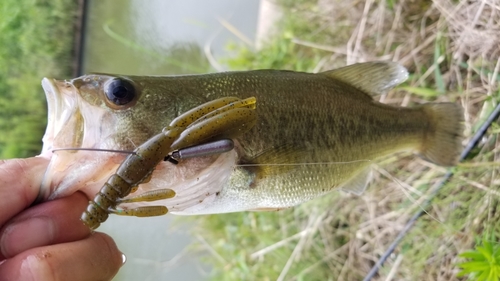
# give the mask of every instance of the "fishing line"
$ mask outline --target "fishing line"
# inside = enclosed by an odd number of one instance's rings
[[[406,224],[404,227],[388,248],[365,277],[362,281],[370,281],[375,275],[383,264],[394,251],[401,241],[411,229],[416,222],[425,212],[420,208]],[[500,103],[499,103],[474,135],[460,155],[459,162],[463,161],[467,157],[474,147],[476,147],[485,134],[488,129],[491,125],[500,115]],[[423,207],[429,206],[433,199],[444,185],[453,175],[453,171],[448,170],[428,199],[424,202]]]
[[[214,148],[213,144],[219,144],[220,141],[208,143],[181,149],[172,152],[171,155],[166,155],[172,157],[175,159],[185,159],[204,156],[214,154],[220,154],[229,150],[229,146],[219,146]],[[362,160],[357,160],[341,162],[323,162],[301,163],[267,163],[245,164],[238,164],[234,166],[241,167],[247,167],[270,166],[293,166],[316,165],[326,165],[349,164],[363,162],[370,162],[373,160],[367,159],[360,159]],[[136,154],[136,151],[122,150],[105,149],[93,148],[59,148],[57,149],[53,149],[52,152],[65,151],[69,151],[73,150],[77,151],[81,150],[86,151],[94,151],[115,153],[128,154]],[[191,156],[189,153],[191,149],[197,149]],[[228,141],[228,138],[221,141]],[[203,149],[209,148],[208,151]],[[164,161],[170,161],[169,159]]]
[[[52,152],[65,151],[75,150],[92,151],[108,152],[113,153],[132,154],[136,154],[136,152],[127,150],[116,150],[108,149],[90,148],[59,148],[57,149],[53,149]]]
[[[273,166],[293,166],[314,165],[326,165],[347,164],[363,162],[369,162],[373,161],[368,159],[365,159],[361,160],[357,160],[341,162],[321,162],[301,163],[267,163],[247,164],[238,164],[234,166],[240,167],[244,167]]]

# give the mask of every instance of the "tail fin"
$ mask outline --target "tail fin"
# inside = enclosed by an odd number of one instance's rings
[[[420,154],[427,160],[442,166],[452,166],[457,164],[462,148],[461,144],[463,133],[463,128],[462,124],[463,120],[463,115],[461,107],[459,105],[452,103],[435,103],[422,105],[424,110],[430,119],[431,125],[425,136],[424,143],[420,150]]]

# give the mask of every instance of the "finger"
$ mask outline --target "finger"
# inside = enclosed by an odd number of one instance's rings
[[[5,261],[0,266],[0,276],[5,280],[24,280],[28,281],[43,280],[71,280],[78,281],[111,280],[123,263],[122,253],[118,249],[115,243],[108,235],[96,232],[85,239],[73,242],[31,249]]]
[[[88,204],[88,198],[82,193],[78,192],[70,196],[52,201],[46,202],[28,209],[12,219],[0,230],[0,260],[14,256],[28,249],[43,246],[74,241],[82,239],[89,235],[90,231],[79,219],[83,211]]]
[[[42,179],[49,162],[48,160],[40,157],[32,157],[34,158],[22,159],[0,160],[0,227],[13,216],[31,205],[37,197]]]

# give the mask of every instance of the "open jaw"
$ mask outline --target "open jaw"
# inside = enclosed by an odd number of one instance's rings
[[[46,131],[43,140],[43,148],[40,156],[49,159],[50,163],[45,173],[37,200],[44,201],[68,195],[81,188],[84,183],[100,182],[116,165],[123,157],[92,151],[86,151],[76,150],[80,148],[96,148],[99,141],[103,136],[102,122],[106,113],[101,109],[86,104],[81,98],[77,89],[71,81],[59,81],[54,79],[44,78],[41,83],[46,95],[48,106],[48,119]],[[75,150],[59,151],[53,151],[62,148],[75,148]]]
[[[43,140],[42,156],[48,154],[49,158],[52,150],[57,148],[78,147],[82,140],[83,136],[82,130],[83,123],[83,119],[78,109],[76,90],[70,82],[60,81],[54,79],[44,78],[41,83],[46,95],[48,110],[48,117],[47,128]]]

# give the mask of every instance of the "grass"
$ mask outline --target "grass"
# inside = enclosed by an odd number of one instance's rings
[[[500,60],[500,1],[479,2],[438,0],[432,1],[355,1],[324,0],[320,1],[280,1],[284,15],[278,26],[280,31],[258,53],[236,43],[229,47],[238,55],[225,62],[234,69],[274,68],[307,71],[322,71],[353,63],[374,60],[395,60],[407,67],[411,73],[410,79],[400,87],[379,99],[385,103],[402,106],[430,102],[456,102],[463,105],[465,116],[465,135],[471,136],[500,100],[499,78]],[[209,253],[206,259],[215,269],[211,276],[213,280],[361,280],[412,216],[429,197],[446,170],[407,154],[388,158],[375,168],[375,183],[360,197],[335,192],[292,209],[276,212],[252,212],[220,215],[198,218],[201,246]],[[465,162],[454,168],[455,175],[440,191],[421,219],[406,237],[373,280],[474,280],[485,267],[464,267],[472,256],[464,253],[481,249],[472,250],[479,240],[497,250],[500,230],[498,163],[499,154],[498,125],[494,123],[480,145]]]
[[[48,1],[38,0],[29,0],[20,2],[15,0],[3,0],[0,9],[0,64],[0,132],[0,159],[33,156],[41,151],[41,139],[47,125],[39,120],[46,120],[46,110],[45,97],[40,85],[41,78],[45,76],[70,77],[71,73],[71,54],[73,38],[73,26],[77,5],[75,1],[61,0]]]

